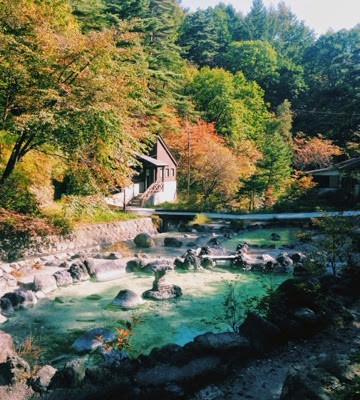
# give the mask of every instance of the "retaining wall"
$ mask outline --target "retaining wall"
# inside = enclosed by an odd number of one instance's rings
[[[70,236],[66,238],[62,237],[51,237],[42,245],[37,249],[29,250],[26,255],[28,257],[38,256],[72,251],[86,248],[105,247],[113,244],[117,242],[123,241],[134,238],[138,233],[147,233],[154,236],[157,232],[150,217],[140,218],[124,221],[84,225],[77,228],[72,232]]]

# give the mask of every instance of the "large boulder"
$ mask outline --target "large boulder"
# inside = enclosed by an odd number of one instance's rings
[[[116,339],[116,335],[114,331],[101,327],[95,328],[85,333],[77,339],[74,342],[71,347],[79,353],[91,352],[102,346],[105,343],[111,342]],[[98,339],[101,337],[101,340]]]
[[[244,322],[240,327],[240,333],[247,337],[255,350],[261,353],[268,351],[275,347],[285,343],[285,338],[281,330],[276,325],[269,321],[254,313],[250,312]]]
[[[55,277],[52,275],[38,274],[34,276],[34,281],[33,283],[35,292],[36,291],[41,291],[46,294],[50,293],[58,289]]]
[[[134,242],[137,247],[143,248],[147,248],[154,247],[155,245],[154,239],[148,234],[146,233],[140,233],[134,238]]]
[[[84,261],[86,265],[90,275],[98,281],[105,281],[117,279],[121,277],[126,274],[126,270],[127,266],[125,261],[121,259],[116,259],[112,260],[106,259],[99,259],[91,258]]]
[[[131,308],[135,308],[143,304],[144,300],[136,293],[130,290],[121,290],[117,295],[111,302],[111,304],[118,307],[127,309]]]
[[[0,364],[6,362],[7,357],[10,355],[14,355],[15,353],[15,349],[12,337],[7,333],[3,331],[0,330]]]

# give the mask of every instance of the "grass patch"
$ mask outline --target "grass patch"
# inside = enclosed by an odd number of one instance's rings
[[[75,196],[67,196],[58,202],[54,202],[52,205],[42,209],[42,213],[47,217],[53,220],[59,220],[64,219],[68,222],[70,226],[74,227],[78,225],[89,223],[98,223],[120,221],[124,221],[140,217],[137,215],[128,213],[123,211],[110,209],[101,196],[89,196],[85,197]]]

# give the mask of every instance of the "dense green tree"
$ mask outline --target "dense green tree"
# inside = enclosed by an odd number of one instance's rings
[[[328,138],[335,140],[338,144],[343,145],[348,141],[354,141],[355,136],[359,129],[360,121],[359,111],[360,107],[360,25],[350,30],[342,30],[338,32],[330,32],[320,37],[314,45],[306,53],[304,59],[306,70],[307,82],[309,89],[299,102],[299,118],[297,118],[297,128],[307,133],[322,133]]]
[[[238,142],[245,139],[256,140],[260,137],[265,128],[265,121],[268,115],[263,98],[263,92],[256,82],[249,82],[241,72],[238,73],[234,76],[229,72],[219,68],[211,69],[205,66],[195,78],[191,86],[191,91],[197,110],[201,112],[204,118],[208,122],[215,122],[216,129],[219,133],[228,138],[228,142],[235,147]]]
[[[84,31],[95,30],[100,30],[108,25],[105,13],[105,5],[103,0],[94,0],[90,2],[86,0],[70,0],[70,4],[72,8],[73,13],[81,24]]]
[[[248,80],[254,80],[262,86],[266,86],[266,82],[272,81],[278,77],[277,68],[277,54],[275,49],[267,42],[259,40],[254,40],[250,41],[233,42],[228,46],[228,50],[223,57],[223,64],[226,69],[234,73],[242,71]]]
[[[223,5],[205,10],[200,10],[186,16],[182,25],[179,40],[179,45],[183,47],[186,58],[190,61],[198,66],[216,66],[219,55],[225,50],[227,45],[231,42],[232,38],[230,30],[231,25],[234,24],[234,13],[230,17]]]

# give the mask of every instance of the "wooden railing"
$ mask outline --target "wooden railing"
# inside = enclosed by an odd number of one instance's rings
[[[155,182],[151,184],[144,193],[140,196],[141,206],[143,206],[150,198],[150,197],[156,193],[161,192],[164,190],[164,183],[162,182]]]

